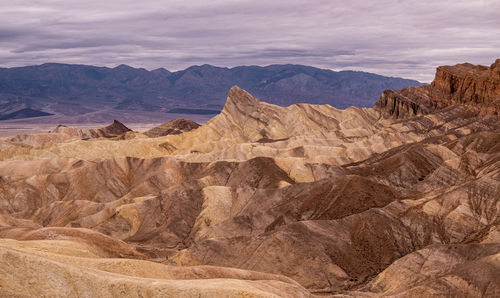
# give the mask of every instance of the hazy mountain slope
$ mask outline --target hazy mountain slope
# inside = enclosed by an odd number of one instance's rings
[[[3,115],[0,117],[0,121],[1,120],[20,119],[25,118],[39,117],[48,116],[52,115],[52,114],[39,111],[28,108],[18,110],[14,112]]]

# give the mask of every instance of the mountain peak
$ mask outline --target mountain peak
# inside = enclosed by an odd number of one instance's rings
[[[124,64],[121,64],[113,68],[116,70],[127,70],[134,69],[134,68],[128,65]]]
[[[133,131],[124,125],[124,124],[117,120],[114,120],[113,123],[103,128],[95,129],[90,129],[90,134],[94,137],[105,137],[107,138],[117,136],[127,132]]]
[[[229,90],[226,102],[223,109],[223,113],[225,111],[230,114],[239,113],[243,112],[244,113],[249,113],[258,107],[261,102],[246,91],[235,85]]]
[[[118,120],[114,120],[112,124],[104,128],[105,129],[111,131],[119,131],[120,133],[124,132],[131,131],[131,130]]]

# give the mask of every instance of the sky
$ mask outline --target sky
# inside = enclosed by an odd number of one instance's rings
[[[164,68],[172,71],[183,69],[192,65],[210,64],[223,67],[232,67],[240,65],[300,64],[335,70],[358,70],[431,82],[437,66],[468,62],[476,64],[491,65],[500,55],[500,1],[424,0],[416,1],[394,0],[364,1],[356,0],[343,1],[331,0],[203,0],[165,1],[137,0],[78,0],[0,0],[0,67],[34,65],[49,62],[84,64],[113,67],[122,64],[149,69]]]

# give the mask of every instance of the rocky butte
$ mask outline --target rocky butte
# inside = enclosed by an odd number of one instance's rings
[[[230,89],[223,111],[201,126],[182,120],[165,124],[145,133],[133,132],[117,121],[107,128],[89,131],[61,126],[49,134],[18,137],[0,142],[0,295],[19,297],[33,296],[86,297],[118,296],[167,297],[311,297],[322,295],[345,297],[393,296],[398,297],[499,297],[500,292],[500,123],[498,118],[499,64],[498,59],[491,67],[463,64],[439,67],[432,85],[385,91],[374,108],[350,108],[340,110],[327,105],[298,104],[282,107],[262,102],[237,86]]]
[[[375,106],[386,116],[396,117],[394,118],[427,114],[452,105],[460,104],[475,112],[482,114],[499,116],[500,112],[500,59],[498,59],[489,67],[466,63],[453,66],[441,66],[437,68],[435,79],[430,85],[415,87],[408,87],[401,90],[388,90],[384,91],[379,101]]]

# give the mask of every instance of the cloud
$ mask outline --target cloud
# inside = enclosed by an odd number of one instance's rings
[[[369,1],[304,0],[274,1],[263,0],[163,1],[128,1],[22,0],[14,1],[0,0],[0,66],[7,67],[53,62],[74,63],[113,66],[124,63],[133,66],[151,69],[162,67],[172,70],[182,69],[193,64],[213,64],[227,67],[249,64],[265,65],[280,63],[304,64],[337,70],[349,69],[369,71],[385,75],[400,76],[427,81],[431,81],[436,66],[464,62],[489,64],[500,56],[500,17],[500,2],[495,0],[475,1],[401,1],[391,0]]]

